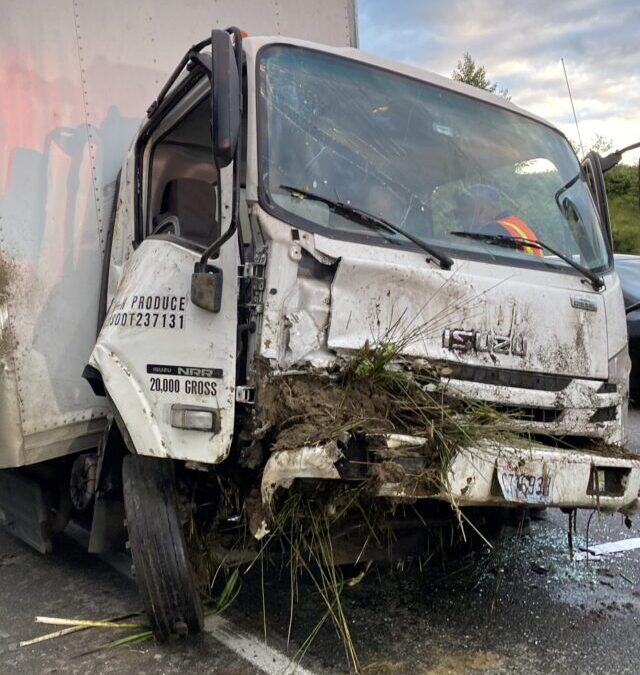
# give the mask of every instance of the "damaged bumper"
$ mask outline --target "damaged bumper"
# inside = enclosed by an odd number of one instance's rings
[[[355,468],[335,442],[289,450],[274,452],[266,464],[262,480],[262,504],[268,509],[277,491],[291,488],[296,479],[351,481],[373,478],[370,487],[376,496],[410,500],[429,498],[447,501],[460,507],[473,506],[517,506],[581,508],[630,513],[640,510],[640,457],[613,450],[609,453],[584,452],[533,445],[521,448],[489,445],[459,450],[449,463],[440,481],[428,483],[419,479],[421,470],[416,461],[420,447],[427,439],[391,434],[384,437],[386,453],[366,465],[366,476],[362,470],[362,462]]]
[[[504,505],[526,505],[593,509],[630,512],[638,510],[640,489],[640,459],[628,454],[603,454],[559,449],[542,446],[534,446],[525,448],[483,448],[479,450],[463,450],[458,453],[448,468],[448,493],[443,497],[461,506]]]

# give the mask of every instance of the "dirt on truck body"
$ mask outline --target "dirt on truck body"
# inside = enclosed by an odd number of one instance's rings
[[[500,428],[496,420],[502,420],[504,435],[508,433],[507,420],[486,406],[467,405],[444,392],[436,369],[416,371],[411,367],[411,361],[401,359],[394,345],[385,344],[375,347],[367,346],[349,362],[331,372],[311,368],[292,374],[273,373],[264,377],[258,392],[256,411],[261,433],[272,456],[294,455],[299,449],[334,444],[341,464],[350,466],[342,472],[350,480],[374,479],[383,482],[391,476],[394,483],[414,482],[414,491],[422,483],[426,494],[436,495],[443,479],[442,473],[458,445],[480,437],[499,436]],[[494,423],[492,434],[486,433],[490,422]]]

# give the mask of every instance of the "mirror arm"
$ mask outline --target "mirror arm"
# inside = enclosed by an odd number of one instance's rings
[[[240,186],[240,166],[242,155],[242,123],[244,103],[243,98],[243,80],[242,57],[242,33],[238,27],[232,26],[227,29],[234,41],[234,49],[238,74],[240,127],[236,147],[234,162],[234,175],[232,201],[232,224],[233,230],[230,236],[238,230],[239,216]],[[244,263],[244,252],[240,236],[239,254],[241,263]]]
[[[158,108],[168,92],[175,82],[182,71],[192,59],[194,55],[198,53],[205,47],[211,44],[211,39],[210,37],[193,45],[182,58],[153,102],[147,110],[147,115],[150,119]]]
[[[220,248],[234,235],[237,229],[237,217],[234,213],[229,228],[204,251],[199,262],[195,266],[195,271],[206,271],[207,265],[207,261],[212,257],[219,252]]]
[[[196,52],[191,52],[189,55],[189,65],[193,66],[198,65],[202,67],[206,72],[210,80],[212,76],[212,60],[210,54],[204,54]]]
[[[630,305],[625,308],[625,313],[628,314],[640,309],[640,302],[637,302]]]
[[[611,169],[617,165],[622,160],[622,155],[626,152],[640,147],[640,141],[613,152],[600,159],[603,173]]]

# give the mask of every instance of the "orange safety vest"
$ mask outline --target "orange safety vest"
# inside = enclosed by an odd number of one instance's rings
[[[533,241],[537,241],[536,235],[528,225],[518,218],[514,216],[507,216],[496,220],[507,231],[510,236],[524,238]],[[529,246],[523,246],[524,250],[531,255],[543,256],[543,252],[541,248]]]

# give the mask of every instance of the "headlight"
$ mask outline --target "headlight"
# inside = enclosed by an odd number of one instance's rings
[[[629,377],[631,366],[631,362],[628,351],[627,345],[608,361],[608,377],[609,383],[617,385],[617,391],[624,399],[628,399]]]
[[[627,440],[627,422],[629,391],[629,376],[631,367],[631,363],[627,345],[608,361],[609,376],[608,385],[616,385],[619,398],[619,406],[618,425],[614,426],[611,434],[605,440],[610,443],[624,445]]]

